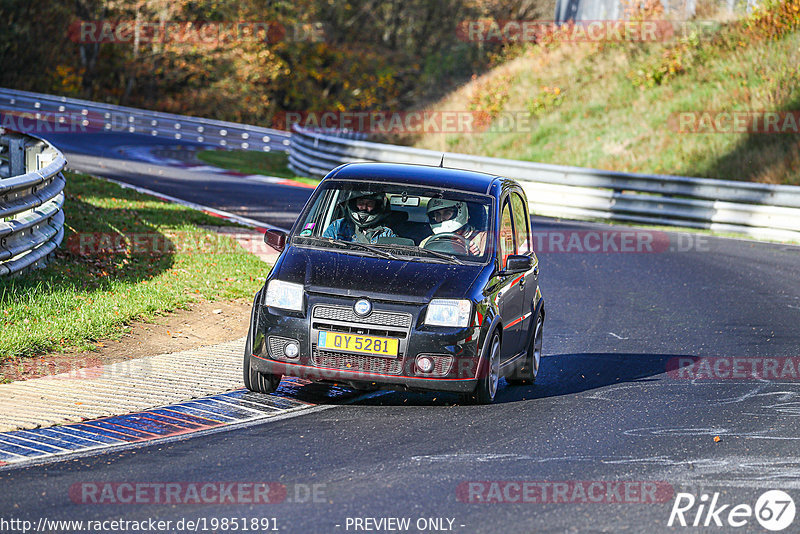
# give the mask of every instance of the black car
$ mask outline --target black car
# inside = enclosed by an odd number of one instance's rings
[[[360,163],[343,165],[331,171],[315,190],[289,234],[268,230],[264,240],[282,252],[263,287],[255,296],[244,359],[244,383],[249,390],[265,393],[274,391],[283,375],[350,385],[357,388],[386,387],[460,392],[467,398],[484,404],[494,401],[500,376],[512,384],[529,384],[535,380],[539,368],[545,312],[538,281],[539,265],[533,250],[527,199],[523,190],[514,180],[475,172],[419,165]]]

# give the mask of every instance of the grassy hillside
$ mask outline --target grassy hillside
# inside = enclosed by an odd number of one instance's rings
[[[486,110],[495,117],[527,111],[536,118],[532,128],[446,135],[429,134],[414,141],[418,147],[517,159],[634,172],[675,174],[772,183],[800,184],[800,134],[727,133],[678,133],[674,114],[689,111],[795,111],[800,109],[800,0],[767,3],[763,10],[741,20],[715,24],[712,29],[691,32],[665,43],[585,43],[555,42],[523,46],[507,62],[448,96],[435,107],[444,110]]]

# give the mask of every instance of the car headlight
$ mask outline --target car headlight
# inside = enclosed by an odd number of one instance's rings
[[[441,299],[433,299],[428,307],[425,320],[425,324],[435,326],[460,327],[464,327],[468,326],[471,312],[471,302],[467,300]]]
[[[295,311],[302,311],[303,307],[303,284],[291,283],[273,279],[268,284],[265,301],[265,305],[278,308]]]

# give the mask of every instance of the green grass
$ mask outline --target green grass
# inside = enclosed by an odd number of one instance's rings
[[[228,225],[219,219],[195,210],[164,202],[105,181],[80,174],[67,173],[65,212],[66,218],[65,239],[54,260],[45,268],[9,278],[0,278],[0,360],[66,350],[85,350],[100,339],[117,337],[123,333],[126,324],[134,320],[147,320],[178,308],[185,308],[194,300],[252,298],[269,271],[269,266],[239,246],[234,240],[198,227]],[[104,236],[139,235],[148,236],[138,246],[94,254],[98,239],[85,237],[96,233]]]
[[[709,31],[664,43],[564,43],[550,46],[528,45],[510,60],[446,98],[435,107],[442,110],[469,109],[483,106],[486,101],[504,102],[502,111],[509,114],[532,112],[536,118],[531,128],[512,128],[508,131],[449,134],[443,142],[441,133],[421,136],[414,145],[441,151],[443,145],[453,151],[522,160],[632,172],[657,173],[800,185],[800,134],[721,133],[678,133],[669,120],[674,113],[688,111],[797,111],[800,107],[800,34],[796,20],[778,33],[748,28],[748,21],[722,23]]]
[[[227,151],[217,150],[198,151],[197,157],[202,161],[211,165],[248,174],[259,174],[280,177],[315,186],[320,182],[316,179],[298,176],[288,168],[288,154],[281,152],[263,152],[231,150]]]

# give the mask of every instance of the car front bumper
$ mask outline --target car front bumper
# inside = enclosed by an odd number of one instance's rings
[[[355,317],[351,311],[356,298],[334,297],[318,295],[309,297],[305,312],[288,312],[256,304],[253,328],[254,335],[251,365],[260,373],[292,376],[318,381],[376,385],[382,387],[447,391],[467,393],[475,389],[478,379],[479,355],[479,327],[455,328],[432,327],[422,324],[427,305],[384,302],[375,302],[372,314],[364,318]],[[320,331],[350,333],[399,339],[399,356],[391,358],[362,354],[331,351],[316,347]],[[417,355],[429,355],[436,363],[432,372],[424,373],[416,367]],[[286,357],[282,349],[288,341],[296,342],[300,352],[293,358]]]

